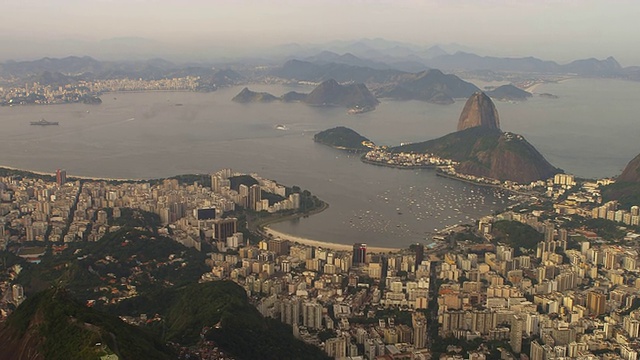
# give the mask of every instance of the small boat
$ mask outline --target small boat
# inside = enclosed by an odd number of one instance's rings
[[[34,121],[30,122],[30,125],[46,126],[51,125],[59,125],[59,123],[57,122],[53,122],[47,121],[44,119],[39,120],[41,121]]]
[[[286,126],[281,124],[277,124],[275,127],[276,130],[288,130],[288,126],[287,128]]]

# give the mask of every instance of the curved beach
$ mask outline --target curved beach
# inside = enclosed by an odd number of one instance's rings
[[[297,243],[309,246],[321,247],[338,251],[352,251],[353,249],[352,245],[333,243],[304,238],[284,233],[273,229],[267,226],[263,228],[265,233],[294,243]],[[368,245],[367,250],[373,253],[389,253],[398,252],[402,249],[397,248],[379,247],[369,247]]]

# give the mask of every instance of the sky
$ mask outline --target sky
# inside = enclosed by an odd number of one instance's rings
[[[185,57],[227,56],[256,55],[277,45],[293,43],[316,44],[337,40],[357,40],[363,38],[381,38],[424,46],[455,43],[471,48],[481,55],[508,56],[531,56],[564,62],[580,58],[614,56],[623,66],[640,65],[640,32],[637,24],[640,13],[640,1],[635,0],[405,0],[85,0],[21,0],[4,2],[0,14],[0,60],[37,58],[45,56],[90,55],[109,56],[109,49],[126,40],[133,52],[162,55],[179,54]]]

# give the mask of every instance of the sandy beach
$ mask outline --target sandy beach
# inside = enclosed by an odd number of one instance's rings
[[[80,176],[67,173],[67,178],[80,179],[86,180],[101,181],[113,181],[128,182],[145,181],[149,179],[136,179],[114,178],[104,178],[98,177]],[[20,171],[32,173],[38,175],[52,176],[55,177],[57,173],[53,172],[51,173],[31,170],[18,168],[2,165],[0,165],[0,169],[1,168],[14,171]]]
[[[310,246],[320,247],[334,250],[339,251],[352,251],[353,249],[352,245],[341,244],[326,242],[315,240],[303,238],[287,234],[273,229],[269,227],[265,226],[264,228],[264,232],[272,235],[275,237],[290,241],[294,243],[298,243]],[[402,249],[397,248],[375,247],[371,247],[367,246],[367,251],[371,253],[388,253],[397,252]]]

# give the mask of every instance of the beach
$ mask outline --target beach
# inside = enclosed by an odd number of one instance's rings
[[[338,251],[353,251],[353,245],[333,243],[304,238],[291,235],[275,230],[267,226],[263,228],[265,233],[284,240],[309,246],[321,247]],[[389,253],[398,252],[402,249],[397,248],[377,247],[371,247],[367,246],[367,251],[371,253]]]

